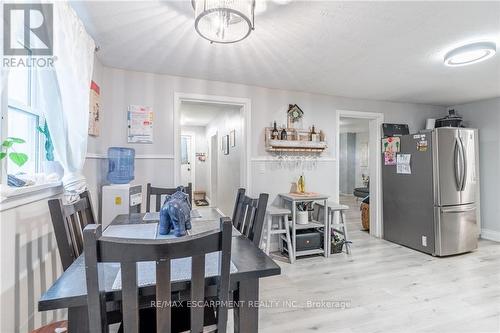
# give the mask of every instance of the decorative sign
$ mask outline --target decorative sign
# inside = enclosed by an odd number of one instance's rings
[[[128,143],[153,143],[153,111],[151,107],[147,106],[130,105],[128,109]]]
[[[400,138],[398,137],[390,137],[382,139],[382,153],[388,152],[392,152],[395,153],[400,151]]]
[[[89,121],[88,130],[88,134],[94,136],[99,136],[100,130],[99,122],[100,120],[100,87],[93,81],[91,81],[90,94]]]
[[[396,154],[395,152],[391,152],[388,151],[384,152],[384,165],[387,166],[396,165]]]

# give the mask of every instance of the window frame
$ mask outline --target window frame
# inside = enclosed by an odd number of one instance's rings
[[[9,97],[8,89],[9,85],[8,78],[6,84],[7,87],[6,92],[7,103],[5,112],[2,121],[5,122],[6,126],[1,128],[6,128],[6,134],[3,139],[9,136],[8,120],[9,110],[13,109],[19,112],[22,112],[35,117],[36,121],[35,122],[35,156],[31,157],[35,159],[35,168],[34,172],[37,173],[42,172],[42,167],[44,143],[45,139],[41,137],[41,135],[36,128],[46,121],[42,113],[38,106],[38,96],[34,82],[36,82],[36,72],[33,67],[27,67],[28,75],[27,99],[28,103],[27,105],[18,100]],[[2,169],[2,179],[6,179],[8,172],[8,163],[7,160]],[[32,58],[31,50],[28,49],[29,53],[27,57]]]

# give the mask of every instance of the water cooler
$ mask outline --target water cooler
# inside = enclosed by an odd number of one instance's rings
[[[135,153],[134,149],[119,147],[110,147],[108,150],[108,170],[107,179],[111,184],[102,186],[102,219],[101,221],[103,228],[106,228],[117,215],[133,213],[140,213],[142,200],[142,185],[131,185],[130,183],[134,178],[134,167]]]

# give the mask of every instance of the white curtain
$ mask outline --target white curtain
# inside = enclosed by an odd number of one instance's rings
[[[87,151],[90,87],[93,69],[95,45],[94,41],[88,34],[79,18],[67,2],[55,1],[53,6],[54,56],[58,58],[54,62],[54,69],[39,69],[37,77],[41,95],[39,101],[45,116],[53,142],[56,160],[60,162],[64,169],[63,183],[65,191],[65,197],[67,201],[72,201],[78,194],[86,189],[86,181],[82,171]]]
[[[2,119],[7,119],[3,115],[7,113],[8,102],[7,87],[8,83],[9,67],[0,65],[0,112]],[[0,184],[7,184],[7,173],[1,171],[7,164],[6,159],[0,160],[0,170],[2,179],[0,179]],[[7,125],[2,121],[0,124],[0,141],[7,136],[7,133],[3,132],[7,130]],[[3,4],[0,9],[0,23],[3,28],[4,26]],[[3,56],[4,52],[3,47],[4,42],[3,39],[3,32],[0,35],[0,41],[1,55]]]

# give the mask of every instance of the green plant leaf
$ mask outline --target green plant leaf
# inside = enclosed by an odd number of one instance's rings
[[[6,147],[7,148],[13,147],[12,146],[14,143],[11,141],[5,140],[2,144],[2,146]]]
[[[15,143],[25,143],[25,140],[24,140],[20,138],[13,137],[10,137],[6,138],[6,141],[9,141]]]
[[[0,152],[0,160],[6,157],[7,155],[8,154],[4,152]]]
[[[10,160],[20,167],[26,163],[28,159],[28,157],[26,154],[22,153],[10,153],[9,156]]]

